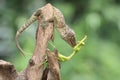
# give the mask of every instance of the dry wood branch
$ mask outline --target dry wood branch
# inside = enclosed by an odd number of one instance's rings
[[[29,63],[26,69],[19,73],[17,73],[14,67],[11,63],[7,62],[1,60],[0,63],[0,80],[43,80],[41,79],[46,80],[60,80],[59,67],[57,57],[55,55],[53,56],[52,52],[48,51],[47,50],[48,41],[52,39],[54,30],[53,26],[53,22],[48,22],[46,23],[44,22],[52,18],[53,16],[53,6],[51,4],[47,4],[47,5],[41,8],[41,10],[42,16],[38,17],[38,26],[36,36],[36,44],[34,52],[30,60],[29,59]],[[44,71],[44,66],[45,58],[48,54],[48,64],[49,64]],[[44,75],[43,72],[46,72],[46,74],[47,76]],[[45,71],[47,71],[48,68],[48,72]]]
[[[43,73],[44,69],[44,65],[43,64],[45,61],[46,51],[48,42],[51,38],[51,37],[53,34],[53,23],[49,23],[43,27],[43,24],[41,24],[45,22],[43,21],[50,19],[53,15],[53,11],[51,10],[53,10],[51,5],[46,5],[46,6],[42,8],[42,12],[43,16],[42,19],[40,16],[39,19],[37,33],[36,35],[37,37],[35,49],[32,57],[30,60],[29,64],[26,70],[27,78],[29,80],[41,80],[42,78]]]
[[[58,60],[58,54],[56,49],[54,52],[52,52],[47,49],[48,43],[49,40],[53,40],[54,36],[53,35],[54,31],[54,27],[55,25],[57,29],[63,39],[64,40],[70,45],[73,47],[76,45],[75,35],[74,31],[67,26],[65,22],[64,18],[62,14],[58,9],[54,7],[50,4],[48,4],[38,10],[34,16],[34,19],[30,19],[27,24],[29,25],[24,25],[24,27],[19,30],[18,33],[22,32],[25,28],[26,28],[33,22],[38,19],[38,26],[36,34],[36,43],[34,51],[32,56],[30,60],[29,59],[28,67],[27,65],[26,69],[19,73],[17,73],[13,65],[9,63],[4,61],[0,61],[0,80],[60,80],[60,64]],[[46,66],[44,66],[44,63],[47,56],[48,65]],[[20,35],[19,33],[18,36]],[[39,12],[40,10],[40,14]],[[19,45],[18,46],[19,48]],[[20,49],[21,51],[21,48]]]

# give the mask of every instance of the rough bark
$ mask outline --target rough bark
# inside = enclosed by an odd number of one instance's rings
[[[49,51],[47,51],[48,59],[48,66],[49,70],[48,75],[48,79],[46,80],[60,80],[60,64],[58,60],[58,54],[56,49],[54,52],[55,53],[53,53]]]
[[[15,79],[18,75],[14,67],[11,63],[1,60],[0,61],[0,80],[15,80]]]
[[[52,18],[53,14],[53,11],[50,10],[53,10],[51,6],[47,5],[48,6],[43,7],[42,12],[43,16],[42,20],[39,16],[39,20],[38,24],[39,22],[37,32],[36,36],[37,34],[36,46],[32,57],[29,62],[29,64],[26,70],[27,78],[29,80],[39,80],[37,79],[41,80],[42,79],[42,75],[44,70],[44,66],[43,64],[45,61],[46,52],[48,41],[50,40],[53,33],[53,23],[47,23],[44,27],[42,23],[44,23],[43,21]],[[44,17],[44,20],[43,19]]]

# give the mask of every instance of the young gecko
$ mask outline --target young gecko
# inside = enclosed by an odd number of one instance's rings
[[[53,8],[53,18],[49,20],[46,20],[49,22],[50,21],[54,22],[54,27],[56,27],[56,28],[60,34],[63,40],[65,40],[70,46],[74,47],[76,44],[75,34],[73,30],[68,27],[68,25],[66,25],[63,14],[62,14],[60,10],[56,8],[51,5]],[[17,48],[21,51],[22,55],[25,57],[24,51],[22,50],[18,42],[18,38],[23,31],[27,28],[34,22],[38,19],[38,17],[42,16],[42,10],[41,12],[42,8],[39,9],[35,12],[33,14],[27,22],[17,31],[15,39],[16,44]]]

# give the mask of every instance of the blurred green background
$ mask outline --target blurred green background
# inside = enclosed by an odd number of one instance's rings
[[[26,21],[31,15],[37,9],[43,6],[47,3],[49,2],[50,3],[56,7],[61,10],[65,17],[66,22],[76,33],[77,40],[78,40],[82,39],[86,34],[88,37],[85,46],[81,48],[81,49],[78,54],[75,55],[70,61],[64,62],[61,63],[61,76],[62,80],[120,80],[120,0],[0,0],[0,59],[6,60],[9,61],[14,64],[17,70],[20,71],[24,69],[27,65],[27,63],[34,49],[35,43],[35,34],[37,26],[37,22],[31,25],[28,29],[23,32],[19,39],[20,44],[26,53],[27,59],[26,59],[22,56],[17,48],[16,48],[14,39],[15,37],[16,32]],[[69,55],[72,51],[72,48],[62,40],[57,32],[55,30],[55,42],[53,43],[57,48],[59,52],[65,55]],[[52,48],[49,44],[49,48],[52,49]]]

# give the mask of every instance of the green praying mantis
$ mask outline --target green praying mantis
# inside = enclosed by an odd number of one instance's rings
[[[77,52],[78,54],[78,52],[81,48],[81,47],[85,45],[85,41],[87,38],[86,34],[83,39],[79,41],[78,42],[73,48],[73,52],[68,56],[65,56],[58,52],[58,60],[63,62],[66,61],[70,60]],[[54,45],[50,43],[50,45],[52,45],[55,49],[55,46]]]

